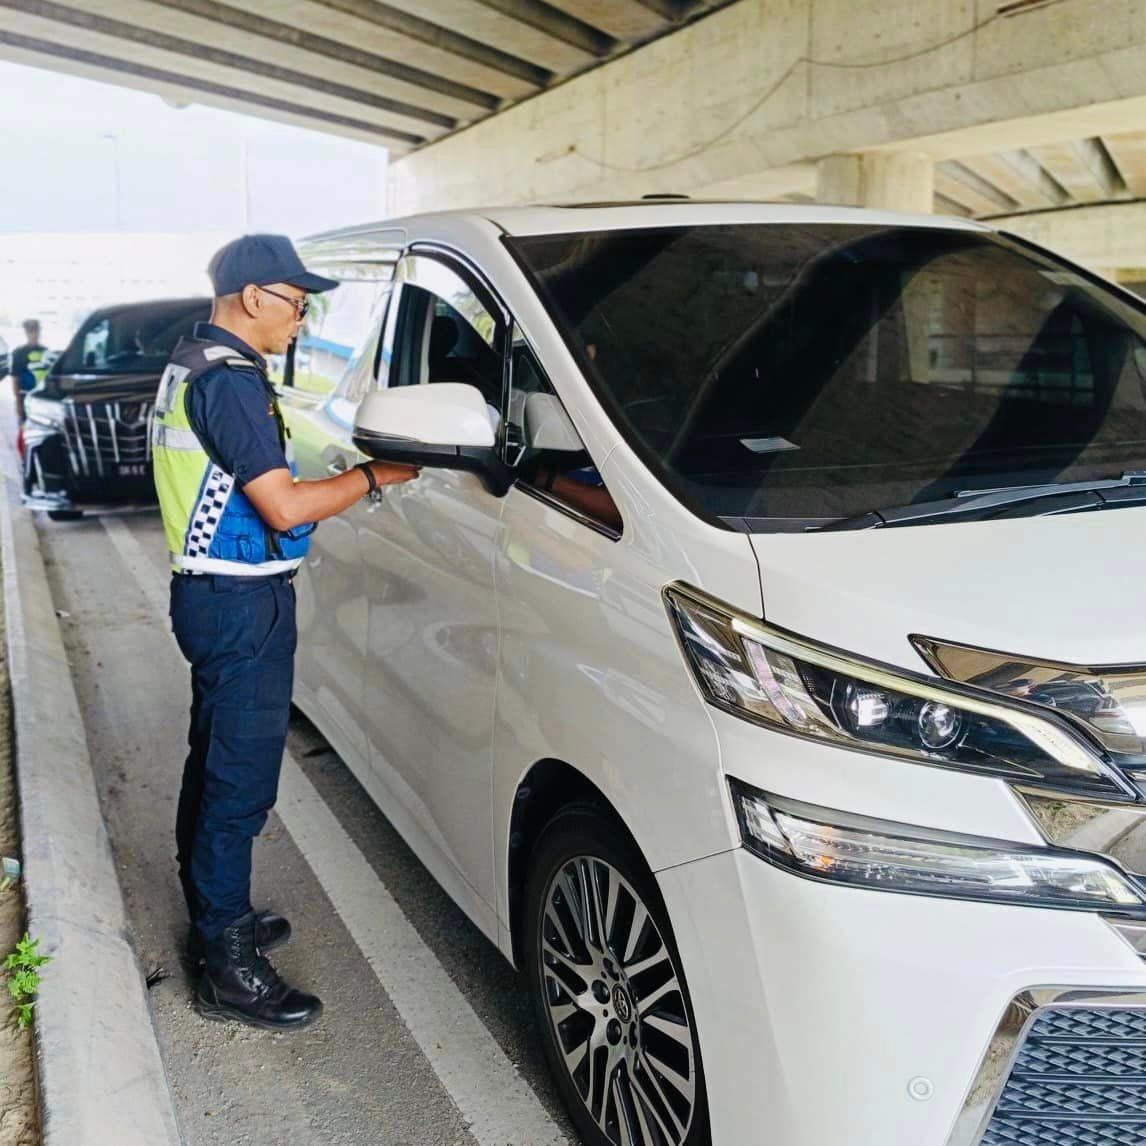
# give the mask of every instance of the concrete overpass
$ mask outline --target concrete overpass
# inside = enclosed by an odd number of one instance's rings
[[[204,103],[372,141],[400,155],[489,117],[682,26],[730,0],[497,0],[127,0],[4,0],[0,5],[0,58],[154,91],[173,101]]]
[[[209,103],[378,142],[395,153],[389,201],[379,214],[492,202],[596,200],[670,191],[699,195],[856,203],[996,219],[1128,280],[1146,280],[1146,99],[1146,0],[386,0],[0,0],[0,57],[154,90],[174,101]]]

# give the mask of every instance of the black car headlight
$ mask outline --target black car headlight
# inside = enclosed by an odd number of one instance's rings
[[[1060,720],[1030,707],[962,685],[941,682],[833,650],[758,622],[691,588],[675,584],[665,590],[667,605],[695,679],[709,703],[762,725],[809,739],[901,759],[1116,800],[1134,801],[1134,792],[1101,757]]]

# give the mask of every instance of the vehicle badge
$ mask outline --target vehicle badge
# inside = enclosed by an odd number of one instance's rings
[[[143,425],[146,420],[147,406],[141,403],[118,404],[117,420],[124,426],[128,428],[135,428]]]

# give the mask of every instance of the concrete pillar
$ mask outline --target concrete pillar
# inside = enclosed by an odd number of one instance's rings
[[[834,154],[822,158],[817,162],[816,198],[818,203],[844,206],[862,206],[863,183],[862,162],[860,155]]]
[[[916,213],[931,213],[933,209],[934,185],[934,164],[928,155],[911,152],[869,152],[869,153],[828,155],[817,162],[817,200],[822,203],[875,208]]]

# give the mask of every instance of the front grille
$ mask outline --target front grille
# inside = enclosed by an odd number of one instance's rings
[[[991,1119],[981,1139],[981,1146],[1142,1146],[1146,1141],[1146,1009],[1110,1009],[1051,1009],[1041,1012],[1031,1024]]]
[[[70,469],[74,476],[85,478],[146,477],[150,470],[153,402],[149,400],[113,401],[79,401],[69,399],[64,401],[63,431]]]

